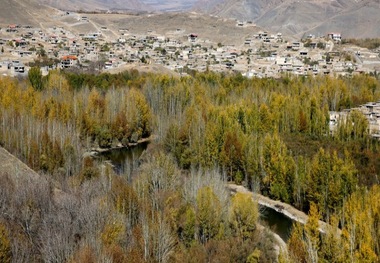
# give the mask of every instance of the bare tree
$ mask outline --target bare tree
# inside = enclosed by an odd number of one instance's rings
[[[176,243],[176,241],[172,232],[171,231],[170,227],[165,220],[161,215],[159,215],[156,223],[154,226],[153,232],[154,238],[153,237],[154,251],[154,257],[156,261],[160,263],[164,263],[169,262],[170,256],[173,254]]]

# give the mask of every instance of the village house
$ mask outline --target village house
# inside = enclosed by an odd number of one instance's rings
[[[241,27],[245,26],[244,25],[244,22],[242,21],[237,21],[236,26]]]
[[[19,74],[17,73],[21,74],[25,72],[25,67],[23,63],[18,60],[13,60],[12,62],[8,63],[8,69],[13,71],[14,74]]]
[[[6,32],[13,33],[18,32],[18,26],[15,24],[12,24],[8,25],[8,26],[6,30]]]
[[[299,42],[293,42],[291,46],[292,50],[294,51],[298,51],[300,49],[301,45],[301,43]]]
[[[198,38],[198,35],[196,34],[190,34],[188,37],[188,41],[192,43],[196,42]]]
[[[268,36],[268,32],[264,31],[265,32],[259,32],[258,34],[258,38],[261,39],[266,39]]]
[[[308,50],[306,49],[302,49],[304,50],[300,50],[299,54],[301,57],[305,57],[308,56]]]
[[[336,42],[341,42],[342,38],[340,33],[336,33],[332,32],[330,33],[328,33],[327,36],[329,38]]]
[[[63,69],[72,67],[78,65],[78,58],[76,56],[70,55],[65,55],[67,56],[63,56],[60,63],[60,67]]]

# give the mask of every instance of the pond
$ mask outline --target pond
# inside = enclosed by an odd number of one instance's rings
[[[142,142],[135,146],[115,149],[99,154],[100,161],[109,161],[113,165],[114,169],[117,174],[124,174],[130,176],[133,170],[137,168],[139,164],[139,159],[148,146],[149,142]]]
[[[292,228],[293,221],[289,218],[282,214],[270,208],[262,206],[260,206],[261,215],[260,216],[260,220],[263,225],[269,228],[275,233],[279,235],[285,242],[287,242],[290,236]]]

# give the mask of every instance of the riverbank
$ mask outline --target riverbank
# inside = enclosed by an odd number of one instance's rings
[[[265,233],[265,232],[269,233],[272,238],[273,236],[273,240],[275,244],[273,247],[277,258],[279,257],[280,253],[287,253],[287,245],[285,241],[277,234],[270,229],[258,223],[256,226],[258,231],[262,232],[260,233]],[[264,234],[261,236],[265,236]]]
[[[252,194],[252,198],[257,201],[259,205],[272,209],[284,215],[294,221],[298,222],[305,225],[308,219],[308,215],[301,211],[290,205],[277,200],[273,200],[260,194],[253,193],[243,186],[234,184],[227,184],[227,188],[232,192],[235,193],[239,192]],[[322,233],[326,233],[331,226],[323,221],[319,220],[319,231]],[[342,230],[338,229],[338,234],[340,234]]]
[[[84,157],[96,157],[97,155],[109,152],[116,150],[126,149],[138,146],[139,145],[145,143],[149,143],[155,139],[155,137],[153,134],[152,136],[138,140],[137,142],[131,142],[126,145],[119,144],[115,146],[107,148],[101,148],[99,147],[93,148],[92,147],[90,151],[84,153],[83,156]]]

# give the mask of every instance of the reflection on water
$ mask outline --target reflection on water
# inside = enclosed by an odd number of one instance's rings
[[[144,142],[129,148],[122,148],[116,149],[103,153],[99,155],[101,161],[110,161],[114,167],[115,172],[118,174],[123,174],[129,177],[133,170],[137,168],[139,164],[138,161],[143,152],[147,148],[148,142]]]
[[[269,227],[272,231],[280,236],[285,242],[289,239],[292,228],[293,221],[289,218],[282,214],[272,209],[266,207],[260,206],[261,215],[260,218],[261,223],[265,226]]]

